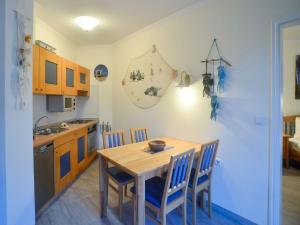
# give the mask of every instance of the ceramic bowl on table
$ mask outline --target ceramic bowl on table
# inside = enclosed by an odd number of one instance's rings
[[[149,141],[148,144],[151,151],[156,152],[163,151],[166,145],[166,142],[161,140],[152,140],[154,141]]]

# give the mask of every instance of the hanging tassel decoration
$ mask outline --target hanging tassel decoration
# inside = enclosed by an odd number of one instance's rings
[[[229,66],[228,67],[232,66],[228,61],[223,58],[220,52],[220,50],[216,39],[214,39],[212,44],[209,50],[209,52],[205,60],[202,60],[201,63],[205,63],[206,65],[206,70],[204,74],[202,74],[203,78],[203,87],[204,85],[203,93],[203,97],[207,96],[211,98],[210,106],[211,104],[211,117],[210,115],[211,120],[212,120],[216,121],[218,112],[219,106],[220,105],[218,99],[217,92],[219,93],[224,91],[226,76],[227,78],[225,66]],[[216,49],[217,53],[217,58],[213,58],[212,55],[213,49]],[[219,66],[217,68],[217,75],[216,77],[215,74],[215,63],[219,63]],[[212,66],[211,73],[208,72],[208,64]],[[215,91],[215,84],[217,87],[217,91]],[[215,79],[217,77],[217,82]]]
[[[217,90],[220,92],[224,91],[225,83],[226,76],[225,67],[222,65],[221,64],[218,68],[218,81]]]
[[[214,96],[211,96],[211,109],[212,107],[211,113],[211,117],[210,115],[211,120],[212,120],[216,121],[217,117],[217,110],[219,109],[219,105],[218,98],[216,95],[212,95]]]

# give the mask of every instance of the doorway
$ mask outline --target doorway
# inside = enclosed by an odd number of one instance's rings
[[[283,86],[282,99],[283,129],[283,157],[282,186],[282,224],[287,225],[295,225],[299,224],[300,218],[300,23],[283,27],[281,36],[282,38],[282,82]]]
[[[281,224],[287,224],[287,217],[293,217],[285,211],[288,208],[285,201],[287,196],[286,195],[287,189],[281,185],[287,185],[289,182],[281,178],[284,171],[282,163],[283,155],[283,132],[284,128],[283,117],[284,114],[283,109],[283,86],[284,82],[283,59],[283,41],[285,29],[295,26],[300,25],[300,16],[296,14],[292,17],[282,19],[273,23],[272,32],[272,65],[271,88],[271,100],[270,123],[270,148],[269,177],[269,220],[268,224],[280,225]]]

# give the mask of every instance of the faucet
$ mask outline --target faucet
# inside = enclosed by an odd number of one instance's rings
[[[38,119],[37,120],[34,125],[34,131],[36,131],[39,123],[43,118],[49,118],[47,116],[43,116]]]

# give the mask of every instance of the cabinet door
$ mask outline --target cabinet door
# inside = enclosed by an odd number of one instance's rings
[[[73,96],[77,95],[77,65],[65,59],[62,59],[62,94],[65,95],[73,95]]]
[[[71,141],[66,143],[56,148],[55,149],[55,194],[59,193],[66,187],[71,183],[74,178],[74,168],[75,170],[74,161],[74,144],[75,146],[74,140]]]
[[[40,61],[39,68],[40,92],[43,94],[61,95],[61,58],[57,55],[56,54],[46,50],[47,49],[40,48]]]
[[[39,71],[39,50],[40,50],[39,46],[35,45],[33,45],[32,56],[32,84],[33,94],[39,94],[40,92],[40,88]]]
[[[78,75],[77,79],[78,81],[78,85],[79,95],[84,95],[89,96],[90,86],[90,70],[81,66],[78,66]]]
[[[81,172],[85,169],[87,161],[87,130],[86,128],[76,133],[76,141],[77,147],[75,148],[76,150],[76,154],[75,158],[76,162],[76,174],[80,173]]]

